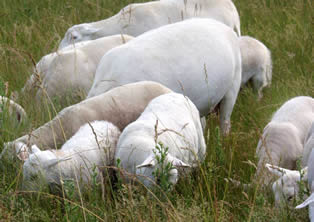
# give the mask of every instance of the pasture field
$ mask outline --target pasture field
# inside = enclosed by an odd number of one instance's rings
[[[225,182],[224,178],[231,177],[248,184],[254,178],[255,150],[259,138],[264,127],[270,119],[273,112],[290,98],[301,95],[314,96],[314,77],[313,24],[314,6],[312,0],[233,0],[240,14],[242,35],[249,35],[260,40],[271,50],[273,59],[273,79],[271,87],[265,89],[263,98],[260,102],[250,86],[241,90],[233,111],[231,134],[224,138],[219,133],[217,116],[211,114],[208,119],[209,126],[206,131],[207,151],[206,161],[188,177],[180,180],[173,190],[166,194],[157,191],[152,194],[139,185],[124,185],[119,183],[113,187],[108,181],[103,187],[98,184],[81,197],[73,193],[73,184],[65,182],[64,186],[67,197],[61,198],[50,194],[44,190],[38,193],[20,192],[22,173],[22,163],[17,160],[3,159],[0,163],[0,221],[208,221],[308,221],[307,209],[297,210],[292,209],[300,202],[295,202],[280,209],[275,208],[271,192],[262,190],[257,185],[246,191]],[[130,0],[0,0],[0,95],[8,95],[21,89],[32,72],[33,66],[43,56],[56,50],[67,29],[74,24],[100,20],[115,14],[124,6],[135,1]],[[50,119],[64,106],[75,102],[70,96],[62,99],[45,99],[43,105],[35,105],[33,95],[19,95],[17,101],[25,108],[30,120],[19,126],[16,122],[5,116],[0,118],[0,151],[2,151],[4,142],[13,140],[39,126]]]

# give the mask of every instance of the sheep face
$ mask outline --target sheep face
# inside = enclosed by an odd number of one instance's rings
[[[179,174],[177,168],[181,167],[186,168],[192,167],[191,166],[178,159],[170,154],[168,154],[163,164],[159,163],[157,160],[155,155],[152,155],[147,158],[143,163],[137,166],[136,167],[136,175],[139,175],[138,179],[147,187],[150,187],[155,184],[155,182],[159,183],[158,179],[159,179],[157,175],[153,175],[157,173],[157,169],[159,169],[159,173],[162,169],[166,169],[166,166],[170,164],[169,163],[173,164],[171,168],[168,168],[168,172],[164,173],[169,175],[167,177],[169,184],[174,185],[176,184],[179,178]]]
[[[295,198],[298,199],[299,187],[298,182],[300,182],[300,177],[299,172],[293,172],[290,174],[286,174],[273,183],[272,188],[275,198],[275,203],[278,207],[281,203],[285,202],[289,202]]]
[[[40,190],[48,185],[60,185],[60,177],[62,170],[55,166],[60,162],[66,160],[65,158],[61,159],[56,156],[54,152],[47,150],[46,151],[34,150],[34,145],[31,151],[33,152],[29,156],[25,161],[23,167],[23,184],[22,186],[24,190],[29,190],[36,191]]]
[[[96,39],[92,36],[99,30],[95,28],[88,24],[79,24],[81,25],[76,25],[70,28],[69,28],[59,46],[59,50],[67,46],[83,41],[91,40]]]
[[[307,169],[305,169],[301,170],[301,174],[300,173],[299,171],[293,170],[284,169],[279,167],[268,164],[266,164],[267,169],[272,173],[275,175],[280,177],[278,180],[273,183],[272,188],[273,194],[274,192],[275,202],[276,206],[280,206],[284,202],[288,203],[295,199],[298,200],[299,198],[299,193],[300,189],[299,184],[301,180],[301,175],[302,173],[302,178],[303,180],[307,178]]]
[[[28,190],[40,190],[40,188],[47,184],[47,181],[52,179],[53,178],[49,178],[49,168],[47,164],[51,161],[57,158],[55,156],[51,151],[44,151],[42,152],[40,151],[30,154],[28,159],[25,162],[23,166],[23,189]]]

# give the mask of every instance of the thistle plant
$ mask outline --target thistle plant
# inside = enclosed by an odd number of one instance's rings
[[[168,192],[172,188],[172,184],[169,181],[170,176],[170,171],[174,168],[172,163],[166,161],[168,153],[169,148],[164,146],[161,142],[158,142],[155,147],[153,151],[157,162],[157,166],[153,174],[154,177],[156,182],[164,192]]]

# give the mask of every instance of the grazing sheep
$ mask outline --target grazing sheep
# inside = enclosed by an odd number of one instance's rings
[[[243,86],[250,80],[252,79],[253,87],[258,93],[259,99],[261,99],[263,95],[262,93],[262,89],[267,86],[271,85],[272,73],[272,66],[271,53],[263,43],[251,37],[247,36],[240,36],[240,45],[242,61],[242,80],[241,85]]]
[[[44,184],[51,186],[56,185],[61,186],[62,183],[69,180],[74,181],[74,185],[81,187],[84,185],[92,185],[92,178],[95,176],[99,182],[101,178],[101,170],[97,167],[112,165],[117,142],[121,131],[111,123],[104,121],[95,121],[91,123],[83,125],[61,148],[60,150],[49,150],[41,151],[35,144],[31,147],[30,151],[26,150],[24,151],[28,153],[21,158],[24,162],[23,169],[23,188],[27,190],[40,190]]]
[[[164,0],[135,4],[131,4],[122,9],[118,14],[104,20],[95,22],[76,25],[68,29],[64,37],[59,46],[59,49],[78,42],[95,39],[106,36],[123,33],[133,36],[137,36],[149,30],[151,30],[167,24],[181,21],[185,19],[196,17],[211,18],[215,19],[235,29],[240,37],[240,18],[234,3],[230,0],[190,0],[186,1],[182,0]]]
[[[272,187],[275,198],[276,204],[279,205],[284,200],[290,200],[293,198],[299,198],[298,195],[300,190],[299,186],[300,180],[307,181],[308,177],[307,178],[308,164],[308,159],[312,150],[314,146],[314,123],[313,123],[304,142],[304,146],[302,158],[302,162],[301,167],[305,167],[301,171],[284,169],[277,166],[269,165],[271,164],[265,164],[269,171],[276,175],[280,177],[277,181],[274,182]]]
[[[231,28],[213,19],[201,19],[191,19],[158,28],[150,31],[121,46],[114,48],[104,55],[96,71],[95,79],[92,87],[88,94],[88,98],[98,95],[120,85],[145,80],[149,80],[159,82],[177,93],[181,93],[189,97],[199,110],[202,117],[206,115],[220,103],[220,125],[224,134],[228,133],[230,129],[230,117],[237,97],[241,82],[241,56],[239,43],[239,39]]]
[[[198,111],[194,104],[186,97],[180,94],[174,93],[169,93],[158,97],[152,100],[138,119],[134,122],[128,125],[123,131],[119,139],[115,156],[115,161],[120,160],[121,167],[129,173],[137,175],[139,180],[143,182],[146,186],[150,187],[154,178],[153,173],[158,167],[162,167],[156,158],[157,153],[153,153],[155,148],[161,141],[163,146],[169,148],[165,164],[172,163],[174,168],[170,170],[169,182],[174,185],[177,181],[179,176],[177,171],[181,167],[188,168],[198,166],[199,162],[204,160],[205,156],[206,147],[204,139]]]
[[[296,169],[296,160],[301,157],[303,152],[304,141],[314,119],[314,98],[304,96],[300,96],[291,99],[286,102],[276,111],[271,120],[264,129],[262,137],[258,143],[256,153],[259,159],[257,169],[257,178],[262,179],[265,185],[269,184],[272,178],[270,175],[265,173],[265,164],[268,163],[282,168],[291,169]],[[278,176],[277,170],[269,170]],[[286,197],[290,199],[290,196]]]
[[[293,199],[294,199],[298,200],[299,198],[300,189],[299,185],[301,181],[305,181],[307,180],[307,176],[308,168],[306,167],[301,170],[302,171],[295,170],[291,170],[283,168],[269,164],[266,164],[266,168],[274,175],[280,177],[273,183],[272,188],[272,190],[275,198],[275,202],[276,206],[280,206],[285,202],[289,202]]]
[[[41,84],[41,87],[39,87],[36,95],[37,100],[40,100],[47,93],[49,97],[56,96],[63,97],[68,92],[73,92],[80,95],[86,96],[93,82],[96,68],[101,58],[107,51],[132,39],[132,37],[125,35],[116,35],[98,39],[93,41],[88,41],[79,43],[72,46],[69,46],[59,51],[46,55],[40,60],[36,66],[35,72],[26,83],[23,89],[24,92],[31,91],[38,88],[34,86]]]
[[[20,122],[26,119],[27,117],[26,113],[22,107],[18,104],[8,98],[4,97],[5,96],[0,96],[0,113],[1,113],[6,110],[7,110],[10,115],[16,115],[16,119]]]
[[[129,123],[137,119],[150,101],[152,99],[160,95],[171,92],[172,91],[158,83],[145,81],[118,87],[96,97],[88,99],[64,109],[53,119],[35,130],[30,135],[25,135],[12,142],[7,143],[5,148],[0,156],[0,160],[6,150],[14,147],[13,150],[19,153],[24,144],[30,146],[34,144],[42,148],[48,149],[55,148],[59,145],[61,145],[77,131],[85,123],[97,120],[105,120],[111,122],[122,131]]]
[[[310,151],[311,149],[310,155],[308,161],[308,185],[311,191],[311,195],[301,204],[296,207],[296,209],[298,209],[306,207],[308,204],[309,206],[309,217],[311,221],[312,222],[314,222],[314,182],[313,184],[314,178],[314,145],[312,142]]]

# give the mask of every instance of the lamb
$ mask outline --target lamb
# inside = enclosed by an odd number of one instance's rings
[[[23,89],[23,93],[37,89],[36,85],[41,85],[38,89],[36,95],[37,102],[46,94],[50,97],[57,96],[61,98],[69,92],[84,98],[88,92],[92,84],[97,66],[102,56],[108,51],[113,48],[131,40],[133,37],[126,35],[116,35],[102,38],[92,41],[81,42],[72,46],[69,46],[58,51],[44,56],[37,64],[34,72],[26,83]]]
[[[112,165],[117,142],[121,132],[118,128],[109,122],[105,121],[95,121],[91,123],[83,125],[61,148],[60,150],[48,150],[42,151],[34,144],[29,152],[28,150],[26,155],[20,157],[24,161],[23,170],[23,189],[27,190],[38,191],[46,185],[53,187],[60,186],[65,181],[74,181],[74,184],[80,189],[87,185],[92,186],[92,178],[95,176],[100,183],[102,172],[98,167]]]
[[[302,162],[301,164],[302,170],[298,171],[299,170],[290,170],[282,168],[268,164],[265,165],[271,172],[280,178],[272,184],[273,192],[275,196],[276,205],[280,205],[284,200],[290,200],[293,198],[299,199],[300,188],[299,185],[301,180],[306,181],[308,180],[308,159],[310,155],[311,151],[314,146],[314,121],[311,127],[305,140],[302,158]]]
[[[241,82],[241,56],[239,43],[239,39],[231,28],[213,19],[205,19],[195,18],[172,24],[147,32],[124,45],[115,48],[111,50],[102,58],[96,71],[94,82],[92,87],[88,94],[87,98],[93,97],[109,90],[117,86],[143,80],[149,80],[158,82],[166,86],[177,93],[182,93],[190,98],[199,110],[201,115],[204,116],[214,109],[216,105],[220,103],[220,125],[224,134],[228,134],[230,129],[230,118],[239,90]]]
[[[16,119],[20,122],[26,120],[27,116],[25,110],[18,104],[6,97],[2,96],[0,96],[0,113],[1,113],[7,110],[10,115],[16,115]]]
[[[101,37],[124,33],[135,37],[140,35],[145,32],[167,24],[177,22],[194,17],[211,18],[215,19],[235,29],[240,37],[240,18],[234,3],[230,0],[190,0],[186,1],[180,0],[164,0],[162,1],[153,1],[145,3],[131,4],[122,9],[119,13],[107,19],[95,22],[76,25],[69,28],[59,46],[60,49],[72,44],[83,41],[96,39]]]
[[[241,83],[242,87],[250,80],[252,80],[254,91],[255,89],[258,93],[259,100],[263,96],[262,92],[263,88],[271,84],[272,74],[272,66],[271,53],[265,45],[261,42],[251,37],[247,36],[240,36],[240,45],[242,60],[242,81]]]
[[[311,142],[307,144],[311,145],[310,146],[309,151],[310,149],[310,155],[308,161],[308,185],[311,191],[311,195],[301,204],[296,207],[296,209],[298,209],[306,207],[308,204],[309,206],[309,217],[311,221],[312,222],[314,221],[314,182],[313,184],[314,178],[314,143]],[[313,141],[314,135],[314,134],[311,135]]]
[[[299,96],[291,99],[286,102],[276,111],[271,120],[264,129],[263,134],[257,145],[256,154],[259,160],[255,177],[256,181],[262,183],[262,186],[266,187],[271,183],[275,176],[281,177],[273,183],[272,187],[275,198],[275,202],[277,206],[280,206],[284,200],[289,201],[299,192],[298,181],[307,179],[307,168],[303,166],[304,167],[300,172],[295,170],[297,160],[302,156],[304,144],[304,141],[314,119],[314,99],[306,96]],[[234,180],[230,180],[237,186],[241,185],[241,182]],[[250,184],[244,184],[244,188],[250,186]]]
[[[296,162],[302,155],[303,151],[304,141],[314,119],[314,98],[303,96],[299,96],[291,99],[284,103],[276,112],[273,116],[271,121],[266,125],[262,136],[258,143],[256,153],[259,159],[257,168],[256,177],[261,179],[264,183],[264,185],[268,185],[271,181],[273,177],[265,172],[265,165],[266,163],[283,168],[290,169],[296,169]],[[278,175],[278,170],[268,165],[268,169],[275,175]],[[276,204],[282,202],[282,195],[275,195],[276,199]],[[286,199],[290,199],[290,195],[286,195]],[[277,190],[274,186],[275,191]]]
[[[118,87],[96,97],[88,99],[64,109],[53,119],[35,130],[29,135],[25,135],[12,142],[7,143],[5,148],[0,156],[0,160],[7,150],[12,151],[11,147],[15,152],[20,153],[24,146],[30,147],[35,144],[41,148],[50,149],[56,148],[61,145],[77,131],[85,123],[97,120],[105,120],[110,122],[116,126],[122,131],[129,123],[137,119],[151,100],[160,95],[171,92],[169,89],[155,82],[143,81]]]
[[[194,104],[186,97],[181,94],[173,93],[169,93],[158,97],[152,100],[148,105],[144,111],[136,121],[128,125],[123,131],[119,139],[115,156],[115,163],[119,160],[121,166],[127,173],[125,176],[128,182],[133,178],[128,175],[136,174],[137,178],[146,186],[150,188],[153,184],[154,178],[153,173],[158,167],[162,167],[156,158],[157,154],[160,158],[160,153],[154,153],[154,149],[157,145],[161,149],[160,141],[164,148],[169,148],[164,164],[172,163],[173,167],[170,171],[169,181],[173,186],[179,178],[178,169],[196,167],[200,162],[204,160],[206,148],[202,130],[198,111]]]

